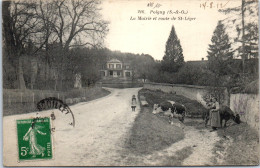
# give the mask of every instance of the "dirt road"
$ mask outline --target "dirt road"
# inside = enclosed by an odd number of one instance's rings
[[[124,143],[129,134],[134,121],[140,110],[140,105],[137,104],[136,112],[131,112],[131,98],[133,94],[137,95],[140,88],[129,88],[127,89],[107,89],[112,92],[110,95],[93,101],[80,103],[70,107],[75,116],[76,124],[75,129],[68,125],[68,116],[64,116],[57,110],[55,110],[56,119],[52,124],[56,129],[53,135],[54,158],[50,160],[24,161],[18,162],[16,126],[16,120],[37,117],[50,116],[52,110],[42,112],[38,114],[36,112],[27,114],[9,116],[3,117],[3,129],[4,165],[9,166],[104,166],[151,165],[155,166],[164,165],[164,161],[172,157],[180,157],[180,151],[186,150],[187,151],[181,162],[176,163],[174,162],[170,165],[211,165],[212,151],[215,142],[219,140],[216,132],[209,133],[206,129],[201,130],[197,129],[192,126],[184,126],[185,139],[171,145],[167,148],[160,151],[156,151],[151,154],[141,156],[130,154],[123,159],[121,155],[124,150]]]
[[[220,140],[216,132],[210,132],[209,129],[203,128],[196,128],[195,126],[181,125],[185,135],[184,139],[170,145],[164,149],[155,151],[150,154],[146,155],[134,155],[130,153],[127,155],[126,160],[128,160],[127,165],[133,166],[137,165],[142,166],[203,166],[214,165],[214,158],[217,159],[213,151],[216,142]],[[199,123],[204,121],[198,121],[194,122],[193,119],[188,119],[187,117],[186,122],[190,121],[195,123],[197,122]],[[174,123],[173,127],[174,126],[178,126],[178,123]],[[220,159],[218,163],[222,163]],[[200,123],[203,124],[205,123]]]
[[[127,89],[109,89],[112,93],[105,97],[92,101],[84,103],[81,103],[71,106],[71,109],[74,113],[77,127],[73,128],[64,124],[66,119],[61,116],[59,111],[54,111],[57,117],[53,124],[57,130],[53,133],[54,157],[52,160],[38,161],[26,161],[18,162],[17,143],[16,127],[15,122],[18,119],[29,118],[39,116],[48,116],[51,114],[51,110],[43,112],[39,114],[33,113],[25,114],[21,115],[7,116],[3,118],[4,160],[4,165],[9,166],[70,166],[74,165],[81,166],[86,166],[119,165],[121,164],[119,151],[123,148],[125,134],[128,132],[131,127],[134,120],[140,109],[138,104],[136,112],[131,112],[131,98],[133,94],[137,95],[139,88],[131,88]]]
[[[145,165],[149,165],[153,166],[160,165],[164,165],[164,161],[169,158],[180,157],[180,158],[183,156],[176,156],[179,155],[186,155],[187,157],[183,160],[178,163],[170,162],[173,164],[179,164],[182,166],[203,166],[212,165],[213,163],[213,156],[214,158],[213,151],[214,145],[219,139],[216,132],[209,132],[208,130],[204,129],[199,130],[195,128],[192,126],[185,126],[184,129],[185,134],[185,138],[182,140],[178,142],[173,144],[167,148],[163,150],[155,152],[153,154],[146,156],[144,161]],[[185,150],[186,148],[190,148],[189,153],[182,153],[182,150]]]

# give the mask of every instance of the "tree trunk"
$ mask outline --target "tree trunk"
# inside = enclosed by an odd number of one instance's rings
[[[23,90],[27,88],[26,87],[23,74],[23,70],[22,57],[19,58],[18,73],[18,86],[19,84],[18,88]]]
[[[31,58],[31,89],[35,88],[34,87],[34,85],[35,83],[38,70],[37,59],[33,58]]]
[[[244,18],[244,8],[245,4],[244,0],[242,0],[241,10],[242,12],[241,11],[242,15],[242,70],[244,75],[245,67],[245,43],[244,39],[245,31],[244,25],[245,27]]]
[[[59,80],[55,79],[55,83],[54,90],[57,91],[57,87],[58,81]]]
[[[3,1],[3,13],[2,11],[3,17],[2,15],[3,21],[3,35],[4,39],[3,42],[5,43],[4,47],[7,52],[3,54],[6,54],[8,62],[14,67],[16,74],[16,81],[13,82],[13,85],[20,89],[26,89],[26,87],[23,74],[23,70],[22,59],[20,54],[21,46],[23,46],[19,43],[15,42],[14,36],[14,32],[12,28],[13,21],[10,13],[10,9],[11,1]]]
[[[49,70],[50,61],[49,58],[49,42],[48,44],[49,40],[48,41],[49,37],[49,28],[47,24],[46,40],[45,38],[46,43],[45,58],[45,89],[46,89],[50,86],[46,86],[48,85],[49,76],[48,78],[49,72],[48,74]]]

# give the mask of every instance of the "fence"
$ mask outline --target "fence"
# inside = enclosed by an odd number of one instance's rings
[[[4,105],[11,105],[14,103],[25,103],[32,102],[32,103],[40,101],[42,99],[49,97],[55,97],[59,99],[64,100],[65,98],[65,93],[63,92],[48,91],[44,90],[45,91],[35,90],[18,90],[4,89],[3,92],[3,101]]]
[[[90,87],[78,89],[74,89],[67,92],[54,91],[48,90],[28,90],[8,89],[3,89],[3,99],[4,115],[8,115],[17,114],[28,112],[35,110],[36,110],[36,104],[41,100],[48,97],[55,97],[63,101],[64,103],[67,98],[78,98],[85,97],[87,100],[90,96],[91,97],[101,90],[102,88],[98,86],[92,86],[94,87]],[[23,110],[20,113],[19,110]]]
[[[231,94],[230,97],[230,108],[237,113],[240,114],[241,118],[242,121],[245,122],[252,127],[258,131],[259,131],[259,94]]]

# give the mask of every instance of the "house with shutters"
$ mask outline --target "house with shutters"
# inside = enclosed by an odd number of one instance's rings
[[[116,59],[112,59],[108,61],[102,66],[102,67],[100,71],[101,79],[117,78],[124,79],[128,79],[132,77],[132,69],[130,65],[130,63],[125,63]]]

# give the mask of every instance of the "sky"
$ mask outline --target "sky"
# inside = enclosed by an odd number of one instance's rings
[[[154,1],[140,0],[104,0],[101,5],[103,18],[110,22],[109,27],[109,32],[105,40],[105,47],[106,47],[114,51],[115,50],[123,52],[128,52],[138,54],[149,54],[157,60],[161,60],[164,55],[165,45],[170,33],[172,25],[174,25],[176,32],[181,44],[185,61],[206,59],[208,46],[211,42],[211,38],[219,20],[224,18],[224,15],[219,13],[218,9],[222,8],[227,8],[239,6],[241,2],[240,0],[163,0],[159,1],[153,0]],[[170,10],[174,12],[177,10],[180,11],[189,12],[186,14],[166,13]],[[147,17],[151,17],[151,20],[138,20],[138,16]],[[195,20],[190,21],[185,19],[184,17],[189,18],[195,18]],[[160,18],[167,18],[165,17],[171,18],[168,20],[158,20]],[[138,10],[143,10],[145,14],[138,13]],[[174,16],[177,20],[171,20]],[[178,17],[182,17],[182,20],[178,20]],[[137,20],[130,20],[131,17]],[[157,20],[153,20],[156,16]],[[157,11],[160,14],[156,14]]]

